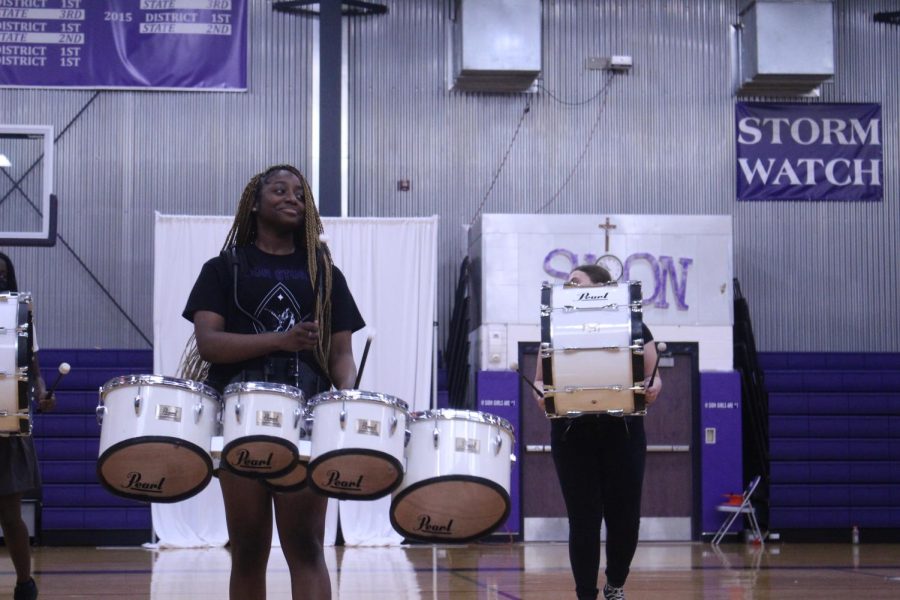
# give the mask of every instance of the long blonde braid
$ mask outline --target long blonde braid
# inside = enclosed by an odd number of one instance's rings
[[[250,179],[241,196],[235,218],[225,240],[223,251],[235,247],[250,246],[256,239],[256,221],[253,208],[258,201],[261,189],[271,175],[279,171],[287,171],[297,176],[302,183],[304,199],[304,230],[294,232],[295,247],[306,247],[309,276],[314,287],[315,299],[314,315],[319,324],[319,342],[315,352],[316,359],[323,371],[329,376],[328,357],[330,353],[332,312],[331,296],[333,277],[333,263],[327,246],[321,239],[324,229],[310,188],[306,179],[295,167],[288,165],[275,165]],[[206,380],[210,364],[200,357],[195,337],[192,333],[182,355],[179,377],[199,381]],[[321,295],[317,286],[321,275]],[[318,272],[321,260],[322,273]]]

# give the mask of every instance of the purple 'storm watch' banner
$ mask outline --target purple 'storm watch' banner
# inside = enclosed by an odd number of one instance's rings
[[[214,90],[247,90],[247,0],[0,0],[0,87],[118,88]]]
[[[737,102],[735,110],[737,153],[737,195],[739,200],[878,201],[883,198],[883,156],[880,104],[778,103],[749,103]]]

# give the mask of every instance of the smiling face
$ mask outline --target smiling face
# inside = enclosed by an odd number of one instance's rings
[[[267,228],[277,232],[283,232],[294,231],[303,225],[305,214],[305,202],[303,185],[299,177],[295,174],[286,170],[281,170],[271,173],[262,183],[254,210],[256,214],[258,228]]]

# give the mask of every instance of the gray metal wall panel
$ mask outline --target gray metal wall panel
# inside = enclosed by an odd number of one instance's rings
[[[451,0],[389,0],[389,14],[350,19],[349,197],[351,216],[440,215],[439,314],[444,338],[458,267],[466,247],[465,229],[482,202],[526,104],[531,106],[485,208],[487,212],[534,212],[557,192],[571,172],[568,184],[546,213],[734,214],[736,273],[750,302],[759,347],[764,350],[899,351],[895,337],[900,309],[890,300],[898,285],[898,178],[897,169],[900,27],[872,23],[873,12],[899,9],[896,0],[836,0],[836,78],[825,87],[822,101],[876,101],[884,105],[885,201],[877,204],[736,203],[729,28],[737,19],[736,0],[544,0],[543,5],[543,74],[537,94],[469,94],[447,91]],[[149,337],[151,333],[152,212],[230,215],[248,175],[267,164],[286,160],[310,169],[310,18],[274,14],[265,3],[251,1],[251,90],[245,94],[145,92],[102,92],[57,145],[56,189],[61,200],[60,233]],[[41,342],[47,346],[141,347],[145,344],[62,245],[52,249],[8,249],[25,273],[23,284],[35,291],[39,309],[49,316]],[[52,123],[59,131],[93,95],[84,91],[0,90],[0,119],[12,123]],[[583,69],[585,57],[632,54],[636,68],[614,80],[602,112],[599,98],[577,106],[560,105],[549,93],[571,102],[591,98],[600,88],[604,74]],[[411,192],[397,192],[398,179],[411,179]],[[588,133],[599,113],[598,129],[588,145]]]
[[[505,153],[525,104],[531,105],[502,172],[484,207],[485,212],[532,213],[559,193],[545,213],[734,214],[735,271],[750,302],[759,347],[764,350],[897,351],[898,307],[878,301],[897,287],[897,193],[896,150],[898,119],[896,112],[900,28],[872,23],[873,12],[898,9],[895,1],[836,1],[837,78],[824,89],[824,101],[880,101],[884,106],[886,178],[883,204],[737,203],[735,199],[734,97],[731,86],[730,26],[737,21],[737,3],[726,0],[585,1],[545,0],[543,70],[539,93],[514,95],[462,94],[447,91],[448,23],[452,2],[412,2],[396,0],[386,18],[354,23],[351,47],[351,213],[358,215],[441,215],[438,313],[444,339],[459,265],[467,247],[463,230],[477,210]],[[634,71],[614,79],[604,108],[600,98],[574,106],[563,105],[551,96],[578,103],[598,93],[604,74],[583,69],[586,57],[625,54],[634,56]],[[396,179],[411,178],[411,192],[397,192]],[[588,144],[590,128],[599,117],[596,133]]]
[[[249,93],[108,91],[95,92],[54,90],[0,90],[0,120],[9,123],[53,124],[57,137],[85,104],[91,103],[56,143],[55,190],[60,199],[59,242],[53,249],[7,248],[21,274],[20,286],[34,292],[40,318],[41,344],[46,347],[149,347],[143,336],[152,339],[153,212],[184,214],[233,214],[242,190],[251,175],[271,164],[289,162],[308,172],[310,168],[310,73],[313,18],[274,13],[266,2],[249,2]],[[137,327],[132,326],[101,289],[105,288]]]
[[[878,203],[737,203],[735,209],[735,268],[749,299],[759,345],[762,349],[820,351],[900,351],[895,334],[900,323],[900,307],[891,300],[900,283],[896,258],[900,249],[900,212],[898,206],[897,144],[900,139],[900,116],[897,112],[900,90],[895,74],[900,72],[900,27],[874,23],[874,12],[900,10],[900,4],[891,0],[835,1],[835,80],[823,86],[821,102],[877,102],[882,104],[882,141],[884,153],[884,200]]]

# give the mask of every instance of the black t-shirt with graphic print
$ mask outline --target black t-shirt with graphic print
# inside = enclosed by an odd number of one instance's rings
[[[184,318],[192,322],[195,312],[202,310],[220,314],[225,320],[226,332],[247,334],[274,331],[287,331],[299,322],[312,319],[315,299],[314,283],[309,276],[306,251],[300,249],[289,255],[271,255],[253,246],[239,247],[237,297],[241,307],[252,316],[253,320],[236,306],[234,300],[233,269],[234,261],[227,252],[206,262],[192,290],[183,313]],[[335,266],[332,279],[332,315],[331,332],[356,331],[364,327],[365,323],[351,294],[343,274]],[[207,382],[220,390],[242,371],[262,371],[266,356],[251,360],[230,364],[211,364]],[[312,353],[307,351],[299,353],[299,357],[319,374],[325,376]],[[271,355],[292,358],[293,353],[279,353]]]

